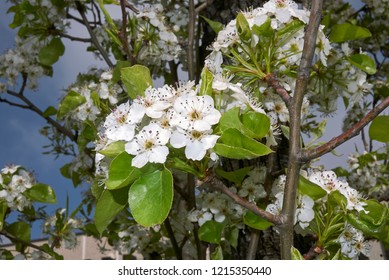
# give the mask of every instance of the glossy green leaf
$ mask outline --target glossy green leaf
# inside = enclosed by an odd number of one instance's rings
[[[271,20],[269,17],[264,23],[259,26],[258,25],[254,25],[252,29],[255,34],[259,36],[257,37],[271,37],[275,34],[275,30],[271,27]]]
[[[354,25],[349,23],[341,23],[343,24],[338,24],[333,26],[331,32],[329,36],[330,41],[337,43],[340,43],[348,41],[361,39],[369,37],[371,37],[371,32],[367,29],[363,27]]]
[[[30,188],[25,191],[24,194],[27,197],[31,200],[36,202],[47,203],[53,204],[57,202],[55,193],[53,189],[53,188],[48,185],[39,183],[34,185]]]
[[[4,220],[8,207],[6,201],[2,200],[0,200],[0,232],[3,228],[4,224]]]
[[[70,91],[61,102],[58,109],[57,115],[57,119],[60,119],[75,109],[82,104],[86,102],[86,98],[83,96],[74,91]]]
[[[132,166],[132,160],[133,156],[129,155],[128,153],[124,151],[115,157],[112,161],[110,165],[108,173],[108,177],[106,181],[106,187],[111,190],[121,188],[129,185],[133,183],[137,179],[141,176],[147,174],[154,172],[157,168],[157,166],[153,164],[148,164],[141,168],[137,168]]]
[[[328,194],[328,202],[333,208],[337,208],[335,207],[339,206],[343,209],[346,209],[347,204],[347,200],[346,197],[337,190],[335,191],[333,191]]]
[[[304,260],[304,258],[301,254],[298,249],[292,246],[291,248],[291,252],[292,260]]]
[[[199,93],[201,95],[208,95],[212,96],[213,89],[212,88],[213,78],[213,74],[209,71],[207,67],[204,67],[201,73],[201,81]]]
[[[250,111],[240,114],[240,110],[238,107],[234,107],[223,114],[219,122],[218,128],[222,131],[224,131],[230,128],[235,128],[245,135],[251,138],[261,139],[269,132],[270,126],[270,119],[266,115],[259,113]]]
[[[225,238],[229,245],[236,249],[238,246],[239,232],[239,228],[236,226],[232,226],[234,227],[229,227],[224,229],[224,234]]]
[[[43,117],[47,117],[57,114],[57,109],[55,107],[51,106],[49,106],[42,114]]]
[[[387,142],[389,142],[389,116],[377,116],[372,122],[369,128],[369,137],[373,140],[386,143]]]
[[[215,244],[219,244],[221,240],[224,226],[224,224],[211,220],[206,222],[200,227],[199,232],[199,236],[200,240],[211,243]]]
[[[124,209],[127,203],[128,197],[128,188],[122,188],[117,190],[110,190],[106,189],[102,194],[98,200],[97,200],[95,213],[94,217],[96,228],[101,235],[107,227],[113,220],[117,215],[118,213]]]
[[[243,218],[243,222],[248,226],[252,228],[260,230],[264,230],[268,228],[274,224],[262,218],[257,215],[255,215],[252,211],[248,211],[244,216]]]
[[[143,96],[146,89],[153,84],[149,69],[142,65],[133,65],[135,66],[121,68],[121,78],[127,90],[129,96],[134,99],[138,96]]]
[[[53,38],[48,45],[42,48],[39,53],[39,59],[40,63],[46,66],[50,66],[54,64],[54,63],[58,61],[59,57],[63,55],[65,50],[65,47],[62,42],[60,38]]]
[[[310,197],[314,200],[316,200],[320,198],[325,196],[327,193],[324,189],[300,175],[299,177],[298,188],[298,189],[301,194],[302,195],[306,195]]]
[[[239,38],[243,41],[241,42],[247,42],[251,39],[252,33],[251,35],[251,30],[248,22],[246,18],[243,14],[242,12],[239,12],[236,18],[236,27]]]
[[[250,111],[243,114],[242,115],[242,122],[244,127],[246,128],[244,132],[248,136],[253,138],[260,139],[266,136],[270,129],[270,118],[264,114],[263,114],[256,112]],[[250,131],[250,134],[247,133],[247,131]]]
[[[361,211],[359,214],[360,221],[361,220],[365,221],[375,226],[379,226],[386,222],[386,220],[388,217],[388,208],[386,207],[382,204],[376,201],[372,200],[366,200],[364,201],[367,205],[363,208],[368,212]]]
[[[205,17],[201,16],[208,24],[211,28],[216,34],[220,32],[220,31],[224,29],[224,25],[223,24],[219,22],[213,21]]]
[[[213,260],[223,260],[223,251],[221,246],[219,246],[221,245],[217,246],[213,252],[212,251],[211,258]]]
[[[110,144],[102,150],[99,151],[99,153],[108,157],[112,158],[117,156],[121,153],[125,151],[125,142],[123,141],[117,141]]]
[[[375,74],[377,71],[375,61],[369,55],[365,54],[356,54],[352,55],[347,58],[350,63],[356,67],[367,73],[371,75]]]
[[[29,242],[30,240],[31,232],[31,228],[29,224],[25,222],[21,221],[10,224],[11,225],[6,226],[5,230],[12,235],[24,241]]]
[[[166,168],[161,171],[158,170],[152,173],[144,175],[135,181],[130,188],[128,201],[131,212],[135,220],[140,224],[146,227],[161,224],[167,217],[171,209],[173,198],[173,178],[171,172]]]
[[[253,167],[249,166],[240,169],[228,172],[220,168],[217,168],[215,171],[217,175],[239,186],[240,184],[241,186],[242,182],[246,176]]]
[[[229,158],[236,159],[252,159],[269,154],[273,151],[265,145],[248,137],[244,135],[238,130],[234,128],[225,130],[219,139],[217,144],[215,145],[214,150],[218,155]]]
[[[123,61],[117,61],[116,65],[113,71],[112,80],[113,83],[116,83],[120,81],[121,79],[121,69],[132,66],[130,65],[132,64],[128,61],[127,60]]]

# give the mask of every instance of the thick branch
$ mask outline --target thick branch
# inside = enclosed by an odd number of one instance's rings
[[[359,134],[363,128],[384,110],[389,107],[389,97],[386,97],[380,104],[375,107],[364,117],[358,122],[350,128],[338,136],[335,137],[326,143],[316,148],[314,148],[304,151],[301,157],[302,162],[308,162],[325,154],[331,151],[348,140]]]
[[[79,1],[76,1],[75,3],[78,11],[82,17],[83,23],[86,27],[93,43],[100,53],[110,68],[112,68],[115,66],[114,65],[109,58],[108,54],[107,53],[100,44],[95,34],[94,33],[92,28],[88,20],[84,11],[84,7],[82,5]]]
[[[301,166],[300,153],[301,115],[301,109],[305,92],[308,84],[310,71],[316,45],[316,39],[321,18],[322,1],[318,0],[313,0],[311,13],[309,21],[305,31],[304,42],[302,57],[299,67],[294,95],[289,106],[290,120],[289,153],[289,158],[283,203],[282,214],[286,221],[281,228],[281,259],[291,259],[291,248],[293,244],[294,228],[294,220],[296,200],[296,194],[299,174]]]
[[[232,199],[238,204],[247,209],[251,211],[255,214],[276,225],[280,225],[284,222],[283,221],[281,217],[273,214],[260,208],[254,203],[248,201],[238,195],[230,190],[224,183],[214,176],[209,176],[204,182],[204,184],[207,183],[213,188],[220,191],[228,196]]]

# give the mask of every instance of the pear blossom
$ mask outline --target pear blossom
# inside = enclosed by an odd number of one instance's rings
[[[296,208],[295,217],[295,223],[297,223],[298,222],[301,228],[304,229],[309,225],[309,222],[313,220],[315,215],[313,210],[314,202],[312,198],[306,195],[303,195],[298,197],[298,207]]]
[[[204,96],[182,96],[176,99],[174,103],[173,107],[176,113],[172,119],[171,124],[181,128],[186,129],[195,130],[201,132],[210,130],[212,126],[218,123],[221,116],[221,114],[218,110],[214,108],[214,102],[211,96],[206,95]]]
[[[212,135],[212,130],[204,131],[190,130],[186,131],[179,127],[172,133],[170,141],[171,145],[175,148],[180,148],[185,147],[185,154],[186,158],[194,160],[202,160],[206,154],[207,150],[208,150],[214,147],[217,141],[220,136],[216,135]]]
[[[171,133],[169,130],[164,129],[155,123],[151,123],[143,128],[134,138],[133,140],[125,144],[125,151],[130,154],[135,156],[132,161],[132,166],[140,168],[147,164],[148,162],[157,163],[165,163],[169,150],[166,144],[168,143]]]
[[[144,112],[148,117],[153,118],[160,118],[165,110],[171,106],[171,103],[166,100],[168,94],[169,96],[173,95],[165,88],[156,89],[150,86],[146,89],[144,97],[140,97],[133,102],[144,107]]]

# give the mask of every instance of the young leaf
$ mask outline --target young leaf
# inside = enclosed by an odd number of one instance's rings
[[[86,98],[83,96],[74,91],[70,91],[65,97],[60,104],[58,110],[57,115],[57,119],[60,119],[70,112],[75,109],[82,104],[86,102]]]
[[[253,212],[249,211],[244,215],[243,219],[244,223],[248,226],[252,228],[260,230],[264,230],[268,228],[274,224],[254,214]]]
[[[50,66],[54,64],[54,63],[58,61],[59,57],[63,55],[65,50],[65,47],[62,42],[60,38],[53,38],[48,45],[42,48],[39,53],[39,59],[40,63],[46,66]]]
[[[169,213],[172,205],[173,197],[173,178],[171,172],[166,168],[161,171],[158,170],[152,173],[144,175],[135,181],[130,188],[128,201],[131,212],[136,221],[143,226],[147,227],[162,223],[165,220]]]
[[[223,251],[221,246],[219,246],[221,245],[217,246],[211,255],[211,259],[214,260],[223,260]]]
[[[377,116],[372,122],[369,128],[369,137],[372,139],[381,142],[385,142],[383,143],[389,142],[389,116]]]
[[[248,166],[240,169],[228,172],[220,168],[216,168],[215,172],[216,172],[217,175],[232,182],[237,185],[241,185],[243,183],[242,182],[248,173],[253,167],[252,166]]]
[[[236,27],[239,38],[243,41],[241,42],[248,42],[251,38],[251,30],[248,22],[245,16],[240,12],[241,13],[238,13],[236,20]]]
[[[215,244],[219,244],[221,240],[224,224],[212,220],[206,222],[200,227],[199,232],[199,236],[200,240],[211,243]]]
[[[128,188],[122,188],[117,190],[110,190],[106,189],[102,194],[98,200],[96,204],[96,208],[94,217],[96,228],[101,235],[103,232],[116,216],[121,210],[123,210],[127,203],[128,195]]]
[[[130,97],[134,99],[138,96],[143,96],[146,89],[153,84],[149,69],[147,67],[140,65],[133,65],[135,66],[121,68],[121,78],[125,86]]]
[[[269,131],[270,127],[270,118],[264,114],[263,114],[256,112],[251,111],[244,113],[242,116],[242,122],[245,128],[245,132],[248,130],[252,136],[253,138],[260,139],[266,136],[266,135]],[[248,133],[244,133],[248,136],[250,136]]]
[[[209,25],[213,31],[217,34],[224,28],[224,25],[223,24],[219,22],[213,21],[205,17],[201,16]]]
[[[1,200],[0,203],[0,232],[3,228],[4,224],[4,220],[6,212],[8,207],[6,201]]]
[[[299,178],[298,185],[298,189],[301,195],[306,195],[310,197],[314,200],[316,200],[320,198],[325,196],[327,193],[324,189],[312,182],[300,175]]]
[[[352,55],[347,58],[350,63],[356,67],[360,69],[368,74],[372,75],[376,73],[377,71],[375,61],[369,56],[365,54],[355,54],[353,55]]]
[[[299,250],[292,246],[291,250],[292,260],[304,260],[304,258],[299,251]]]
[[[104,149],[99,151],[99,153],[106,156],[111,158],[115,157],[121,153],[124,152],[125,148],[125,142],[123,141],[117,141],[110,144]]]
[[[49,203],[53,204],[57,202],[54,190],[48,185],[39,183],[34,185],[30,188],[25,191],[24,195],[30,199],[30,200],[43,203]]]
[[[337,43],[340,43],[348,41],[366,38],[372,36],[371,32],[367,29],[363,27],[354,25],[349,23],[341,23],[343,24],[338,24],[333,26],[331,32],[329,36],[330,41]]]
[[[215,145],[214,150],[218,155],[229,158],[236,159],[253,159],[261,156],[266,155],[273,151],[265,145],[244,135],[238,130],[234,128],[230,128],[223,132],[217,144]]]
[[[199,93],[201,95],[208,95],[212,96],[213,89],[212,88],[213,78],[213,74],[209,71],[207,67],[204,67],[201,73],[201,83]]]

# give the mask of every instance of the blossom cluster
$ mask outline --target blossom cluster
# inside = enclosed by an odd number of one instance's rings
[[[31,206],[31,202],[24,194],[25,191],[29,189],[35,184],[35,180],[31,173],[26,170],[18,165],[10,165],[1,169],[0,178],[0,200],[4,200],[9,208],[13,210],[23,211],[26,207],[27,208]]]
[[[84,220],[74,217],[69,217],[66,209],[62,208],[63,209],[58,209],[54,215],[46,219],[43,225],[43,233],[49,235],[48,242],[49,245],[54,248],[59,248],[63,247],[67,249],[74,249],[78,245],[76,233],[76,229],[81,229],[84,225]]]
[[[337,242],[339,242],[341,246],[341,253],[348,257],[352,259],[357,259],[360,254],[367,256],[370,256],[371,244],[366,241],[362,232],[348,224],[346,224],[345,228],[338,238]]]
[[[193,82],[182,83],[176,88],[166,85],[161,88],[148,87],[145,91],[144,96],[140,96],[130,104],[130,102],[120,104],[112,113],[108,115],[103,125],[100,143],[97,143],[97,152],[113,142],[124,141],[126,152],[135,156],[132,161],[133,166],[140,168],[149,162],[156,163],[165,163],[169,153],[168,142],[174,148],[185,148],[185,155],[187,159],[197,161],[202,160],[210,149],[214,147],[219,136],[213,134],[212,126],[218,123],[221,116],[220,112],[215,108],[213,98],[207,95],[199,96]],[[98,161],[102,159],[98,155]]]

